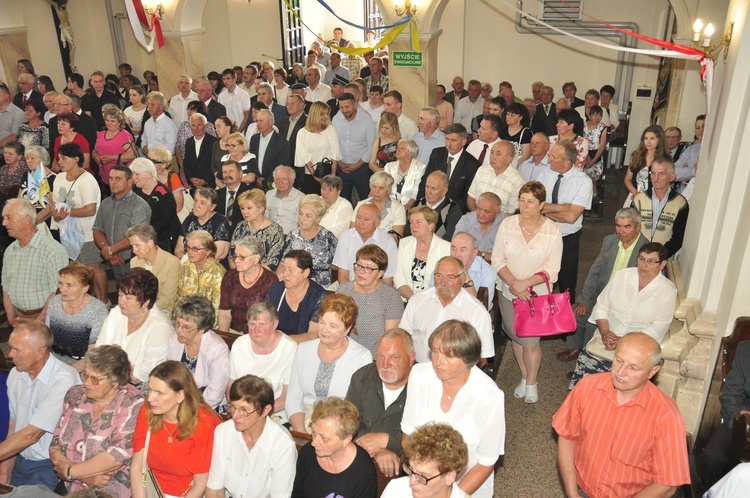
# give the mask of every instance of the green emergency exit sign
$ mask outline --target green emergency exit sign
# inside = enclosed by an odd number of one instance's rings
[[[400,51],[393,51],[392,62],[394,66],[407,67],[422,67],[423,64],[422,59],[422,52]]]

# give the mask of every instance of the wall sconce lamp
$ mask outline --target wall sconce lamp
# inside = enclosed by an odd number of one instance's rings
[[[407,15],[413,16],[417,13],[417,9],[416,0],[413,6],[411,0],[405,0],[403,8],[399,8],[398,4],[394,4],[396,15],[400,17]]]
[[[718,45],[713,45],[710,40],[714,33],[714,28],[711,23],[707,24],[704,30],[702,20],[696,19],[693,28],[693,44],[695,48],[703,51],[706,57],[714,59],[723,51],[723,61],[726,62],[733,29],[733,22],[730,22],[726,32],[722,36]],[[701,30],[703,30],[703,39],[701,42]]]
[[[144,1],[143,0],[142,4],[146,13],[150,16],[154,16],[161,20],[165,10],[161,2],[155,3]]]

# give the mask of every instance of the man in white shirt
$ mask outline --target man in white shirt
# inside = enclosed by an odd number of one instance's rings
[[[440,115],[437,109],[433,107],[425,107],[419,113],[417,121],[419,132],[412,137],[419,147],[419,152],[416,159],[423,164],[427,164],[431,154],[434,149],[445,145],[445,134],[439,129],[440,119]]]
[[[481,83],[477,80],[471,80],[468,85],[468,96],[461,99],[455,107],[454,116],[454,122],[462,124],[467,130],[471,130],[471,120],[476,116],[482,113],[484,103],[484,99],[480,96],[481,90]]]
[[[359,103],[359,107],[360,107],[367,111],[375,124],[378,125],[384,108],[383,97],[383,88],[375,84],[370,90],[369,97],[367,101]]]
[[[428,344],[429,336],[439,325],[447,320],[454,319],[466,321],[475,328],[482,342],[481,360],[478,366],[482,367],[495,352],[493,334],[490,316],[486,309],[477,299],[469,294],[463,287],[469,280],[463,263],[455,257],[445,256],[438,261],[434,275],[435,287],[431,287],[413,295],[406,306],[399,327],[412,334],[414,340],[417,362],[430,362],[430,352]]]
[[[315,102],[319,101],[326,102],[332,98],[331,90],[329,86],[321,83],[321,75],[322,73],[318,67],[308,67],[306,71],[305,78],[308,85],[306,92],[305,99],[310,102]]]
[[[325,77],[324,75],[323,81],[326,85],[330,86],[335,76],[338,75],[345,79],[347,82],[352,80],[350,70],[340,64],[342,59],[341,54],[337,53],[332,53],[330,57],[331,65],[330,69],[326,70]]]
[[[141,136],[141,146],[144,154],[148,153],[149,148],[160,145],[165,147],[170,151],[174,151],[176,143],[176,128],[173,121],[167,117],[164,112],[166,105],[166,100],[161,92],[149,92],[147,99],[147,107],[150,117],[144,124]]]
[[[462,232],[454,235],[451,241],[451,250],[450,255],[460,260],[467,269],[469,279],[463,288],[472,296],[477,297],[477,293],[480,287],[486,288],[488,292],[487,309],[491,309],[493,300],[496,277],[496,272],[489,263],[479,256],[479,252],[477,240],[474,236],[468,233]]]
[[[257,73],[258,69],[254,65],[250,64],[243,69],[242,76],[242,82],[238,85],[242,90],[246,91],[251,98],[257,95],[256,84]]]
[[[180,92],[170,99],[169,111],[176,126],[179,127],[183,122],[187,120],[187,106],[189,102],[198,100],[198,94],[190,89],[193,81],[191,77],[186,74],[182,74],[179,78],[177,86]]]
[[[305,194],[293,187],[293,185],[296,175],[294,169],[288,166],[281,165],[276,168],[273,173],[274,182],[276,188],[267,192],[266,196],[267,202],[266,214],[269,218],[277,223],[281,226],[285,236],[298,227],[297,218],[299,202]]]
[[[502,211],[509,215],[513,215],[518,207],[518,192],[525,182],[519,172],[510,165],[515,156],[515,148],[511,142],[500,140],[495,143],[490,152],[490,164],[479,168],[468,191],[467,205],[473,212],[477,207],[476,199],[483,193],[490,191],[499,196],[502,202]]]
[[[251,102],[250,96],[246,91],[239,88],[236,82],[236,75],[233,69],[227,68],[222,73],[222,80],[225,86],[224,90],[222,90],[218,98],[219,103],[225,106],[228,116],[236,123],[240,132],[244,131],[249,123]]]
[[[390,112],[394,114],[398,117],[399,127],[403,138],[412,138],[418,131],[416,123],[411,119],[402,113],[402,95],[396,90],[388,91],[384,96],[384,111]]]
[[[477,131],[478,139],[471,142],[467,148],[466,151],[474,156],[479,162],[480,166],[490,165],[490,152],[496,142],[500,142],[499,133],[502,128],[502,119],[498,116],[489,114],[484,116]]]
[[[548,154],[549,144],[549,139],[545,133],[540,132],[534,134],[531,139],[530,144],[531,157],[518,166],[518,171],[526,182],[532,181],[536,181],[542,172],[549,169],[549,158]]]

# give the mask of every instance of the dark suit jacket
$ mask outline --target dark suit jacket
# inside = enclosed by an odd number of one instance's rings
[[[43,96],[40,92],[36,90],[32,90],[31,94],[28,101],[35,101],[43,103]],[[19,92],[14,96],[13,103],[22,110],[24,110],[22,105],[23,101],[23,93]]]
[[[591,267],[582,291],[575,303],[592,307],[595,305],[598,297],[608,283],[616,258],[618,251],[619,240],[616,234],[609,234],[604,239],[602,249]],[[634,244],[635,246],[628,261],[628,267],[635,267],[639,249],[648,241],[641,233]]]
[[[551,102],[549,116],[545,115],[543,104],[537,104],[535,108],[535,113],[531,124],[531,128],[534,133],[543,132],[549,136],[556,135],[557,133],[556,126],[557,122],[556,107],[554,103]]]
[[[208,105],[208,121],[213,124],[219,117],[226,116],[226,108],[215,100],[211,99]]]
[[[280,123],[284,118],[288,116],[288,112],[286,109],[286,107],[274,102],[273,102],[269,110],[273,113],[274,117],[275,123]]]
[[[455,90],[451,90],[450,92],[446,93],[444,99],[452,104],[455,110],[457,100],[458,101],[462,98],[468,96],[468,91],[464,89],[456,100]]]
[[[236,201],[240,194],[253,188],[254,186],[241,182],[235,197],[235,203],[231,218],[229,220],[231,223],[231,230],[232,234],[236,226],[242,219],[241,210],[239,205]],[[217,190],[217,203],[216,212],[226,215],[227,187],[222,188]]]
[[[446,196],[441,203],[437,206],[438,220],[434,233],[439,237],[450,242],[454,234],[456,225],[463,215],[461,207],[454,201]],[[427,205],[427,200],[423,197],[414,203],[413,207]],[[409,224],[406,224],[404,236],[411,235]]]
[[[584,100],[579,98],[580,97],[575,97],[573,103],[571,104],[571,108],[576,109],[574,108],[580,107],[585,105],[585,101]]]
[[[76,131],[82,135],[83,135],[89,144],[91,150],[93,150],[96,144],[97,133],[95,120],[90,116],[84,113],[78,115],[79,121]],[[49,127],[50,145],[50,154],[53,155],[53,151],[55,140],[59,135],[57,127],[57,116],[50,119]]]
[[[456,163],[452,167],[452,171],[449,181],[447,197],[458,203],[464,214],[468,211],[467,203],[468,191],[476,173],[480,165],[477,159],[464,150]],[[423,198],[425,189],[426,180],[429,174],[435,171],[444,171],[447,175],[447,168],[448,152],[446,147],[438,147],[433,150],[420,183],[418,194],[419,199]]]
[[[677,161],[681,155],[691,144],[691,142],[684,142],[684,141],[679,143],[677,147],[673,156],[673,157],[674,162],[678,162]]]
[[[330,117],[331,119],[337,114],[339,110],[339,106],[338,99],[334,98],[332,98],[326,102],[327,104],[331,108]]]
[[[214,188],[216,183],[211,167],[212,154],[213,144],[219,140],[211,135],[206,134],[201,144],[199,153],[197,158],[195,152],[195,138],[191,137],[186,141],[185,152],[183,160],[183,167],[185,171],[185,176],[188,181],[192,178],[202,178],[207,184],[207,186]]]
[[[289,144],[279,133],[273,131],[263,159],[263,164],[257,164],[257,159],[259,152],[260,132],[252,136],[249,145],[249,152],[257,156],[251,162],[251,170],[254,163],[255,168],[260,172],[260,176],[264,178],[272,178],[273,170],[280,165],[290,165]]]
[[[307,114],[303,113],[296,122],[289,140],[289,163],[293,164],[295,159],[296,143],[297,133],[306,126]],[[286,139],[289,128],[289,116],[286,116],[278,126],[280,138]]]

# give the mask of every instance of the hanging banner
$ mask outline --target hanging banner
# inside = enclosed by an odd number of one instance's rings
[[[124,0],[125,5],[130,23],[136,40],[149,52],[153,52],[154,42],[157,41],[159,49],[164,46],[164,39],[161,24],[161,20],[155,15],[148,16],[143,7],[141,0]],[[147,43],[142,24],[151,34],[150,39]]]

